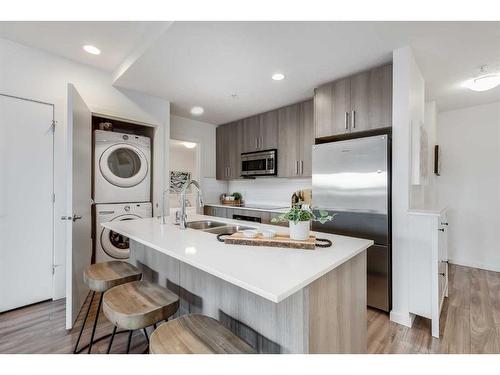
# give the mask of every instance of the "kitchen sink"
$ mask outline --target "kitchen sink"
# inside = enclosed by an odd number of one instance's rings
[[[218,235],[219,234],[231,234],[235,233],[239,231],[251,229],[255,229],[257,228],[240,225],[234,225],[230,224],[222,227],[218,227],[210,229],[204,230],[205,232],[214,234]]]
[[[198,230],[203,230],[220,227],[226,226],[228,225],[227,223],[219,222],[208,220],[205,220],[201,221],[196,221],[188,222],[185,227]]]

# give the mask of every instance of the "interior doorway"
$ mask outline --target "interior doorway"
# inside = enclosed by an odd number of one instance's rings
[[[180,140],[170,139],[170,146],[169,150],[170,156],[170,163],[169,202],[170,214],[173,215],[179,209],[181,204],[180,199],[180,193],[184,185],[188,180],[193,179],[199,181],[200,173],[200,148],[199,143]],[[197,189],[190,189],[186,197],[187,213],[199,213],[197,205]]]

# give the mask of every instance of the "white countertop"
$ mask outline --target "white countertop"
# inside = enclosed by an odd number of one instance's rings
[[[408,211],[409,214],[416,215],[428,215],[441,216],[447,209],[446,207],[442,207],[440,208],[435,206],[427,205],[428,206],[423,206],[411,208]]]
[[[105,227],[167,255],[206,272],[276,303],[281,301],[365,250],[372,245],[374,241],[318,232],[318,237],[330,239],[333,243],[333,247],[308,250],[236,245],[227,245],[216,240],[216,235],[193,229],[182,230],[170,221],[162,225],[159,218],[149,218],[126,221],[117,221],[101,224]],[[190,215],[188,221],[209,220],[242,225],[241,221],[201,215]],[[254,223],[244,223],[248,226],[273,229],[279,232],[289,231],[287,228]]]

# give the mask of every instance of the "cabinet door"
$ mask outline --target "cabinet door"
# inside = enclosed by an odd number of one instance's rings
[[[223,180],[228,178],[227,167],[226,163],[227,157],[227,129],[228,125],[221,125],[216,128],[216,180]]]
[[[392,64],[388,64],[368,71],[357,74],[351,77],[351,82],[350,86],[351,96],[350,129],[352,132],[357,131],[364,131],[378,128],[387,127],[392,125]]]
[[[278,116],[279,143],[278,154],[278,177],[294,177],[299,175],[299,166],[300,154],[299,150],[300,128],[299,124],[300,120],[300,108],[298,104],[278,109]]]
[[[274,149],[278,149],[278,111],[274,110],[260,115],[260,142],[259,140],[260,149],[265,150]]]
[[[315,137],[318,138],[342,134],[349,132],[348,119],[348,114],[351,108],[350,101],[350,79],[346,78],[330,83],[326,84],[315,89],[314,100]]]
[[[300,136],[299,140],[300,146],[299,148],[300,152],[300,176],[312,176],[312,147],[314,143],[314,133],[313,110],[313,100],[300,103]]]
[[[227,154],[224,156],[227,160],[227,179],[236,179],[241,177],[241,157],[243,138],[243,126],[242,121],[236,121],[238,122],[231,123],[227,130]]]
[[[243,143],[242,152],[251,152],[256,151],[260,149],[260,116],[256,115],[242,120],[243,124]]]

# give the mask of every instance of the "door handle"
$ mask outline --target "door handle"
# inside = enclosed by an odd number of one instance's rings
[[[72,220],[74,223],[77,219],[78,220],[82,219],[82,216],[76,215],[77,214],[73,215]]]
[[[355,127],[355,112],[356,114],[355,110],[352,110],[351,113],[351,121],[352,129],[356,128]]]
[[[349,115],[348,112],[345,112],[345,130],[348,130],[349,128],[349,123],[348,119]]]
[[[70,216],[61,216],[61,220],[72,220],[72,217]]]

